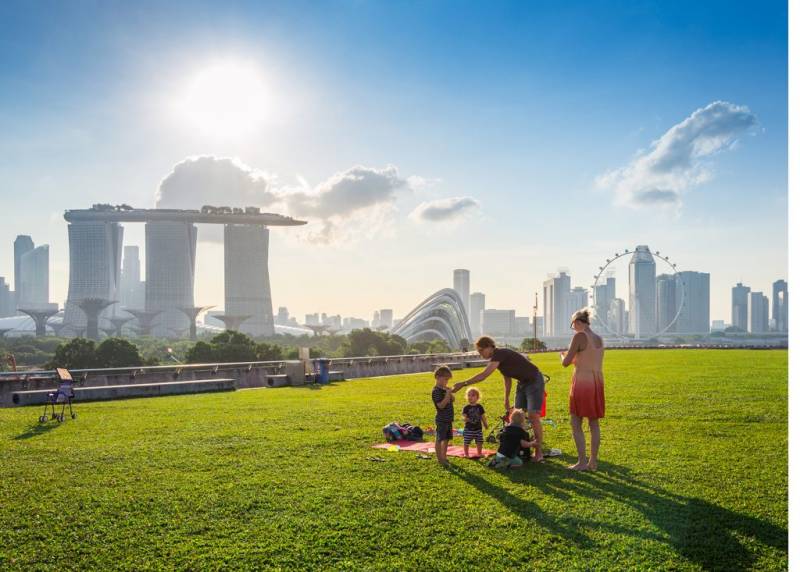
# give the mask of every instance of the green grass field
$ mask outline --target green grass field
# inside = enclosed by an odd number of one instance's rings
[[[527,569],[590,570],[619,569],[787,569],[787,353],[783,351],[644,350],[606,352],[606,410],[599,472],[575,474],[565,468],[576,459],[568,421],[568,371],[558,366],[556,353],[536,356],[535,360],[552,379],[548,386],[548,415],[558,427],[545,426],[545,446],[562,448],[566,456],[511,472],[497,472],[476,461],[455,459],[451,471],[409,453],[372,450],[368,446],[382,440],[381,426],[393,420],[432,425],[431,374],[421,374],[347,381],[320,388],[282,388],[77,405],[78,420],[38,426],[39,408],[0,409],[0,569],[179,569],[496,570]],[[479,385],[491,417],[501,414],[502,379],[496,375]],[[456,371],[456,381],[477,371]],[[369,461],[375,455],[388,462]]]

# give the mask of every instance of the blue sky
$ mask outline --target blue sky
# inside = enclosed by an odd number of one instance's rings
[[[595,268],[610,252],[644,243],[668,253],[684,268],[711,272],[712,318],[729,320],[730,288],[738,279],[762,291],[786,274],[787,10],[784,2],[361,2],[210,3],[4,2],[0,8],[0,195],[3,200],[0,275],[13,275],[11,242],[21,232],[51,246],[51,296],[55,302],[65,299],[68,267],[64,210],[103,201],[153,207],[160,182],[188,157],[237,158],[244,169],[265,174],[280,200],[264,202],[275,210],[305,207],[313,215],[307,232],[275,230],[270,254],[274,302],[297,314],[315,311],[367,316],[376,308],[391,307],[400,315],[434,290],[450,284],[453,267],[471,268],[473,289],[487,293],[487,306],[527,313],[534,293],[551,271],[567,266],[576,284],[588,286]],[[197,74],[219,62],[242,62],[263,80],[270,109],[247,133],[221,134],[207,125],[187,124],[174,103]],[[216,234],[204,230],[198,266],[197,303],[222,305],[221,248]],[[342,177],[358,165],[393,180],[384,193],[362,184],[363,209],[334,202]],[[672,128],[718,101],[725,102],[704,133],[724,133],[687,142],[667,135]],[[466,196],[476,204],[444,223],[409,217],[421,205]],[[687,149],[705,148],[675,172],[640,167],[659,140],[679,157]],[[655,184],[675,184],[676,204],[632,204]],[[143,245],[143,228],[126,227],[126,242]],[[194,207],[190,191],[174,189],[175,200]],[[219,189],[219,204],[236,200],[234,191]],[[318,271],[339,277],[319,287]],[[598,179],[616,171],[614,182],[604,187]]]

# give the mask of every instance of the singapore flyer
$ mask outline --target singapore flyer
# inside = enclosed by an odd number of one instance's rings
[[[632,250],[626,248],[620,252],[616,252],[598,267],[598,273],[593,276],[594,283],[589,293],[594,321],[608,334],[623,339],[657,338],[671,333],[685,307],[686,286],[676,263],[658,250],[652,251],[646,246],[638,246]],[[655,267],[657,262],[667,271],[660,274],[659,278],[666,277],[675,285],[674,296],[674,310],[669,309],[667,316],[661,315],[656,319],[657,297],[656,276]],[[613,277],[613,269],[621,262],[628,262],[629,296],[629,312],[623,311],[624,303],[621,299],[610,300],[614,297],[615,281]],[[633,268],[637,265],[647,266],[648,275],[638,276]],[[635,324],[627,325],[624,316],[630,312]],[[610,286],[612,294],[605,292]],[[663,308],[659,307],[659,311],[664,312]]]

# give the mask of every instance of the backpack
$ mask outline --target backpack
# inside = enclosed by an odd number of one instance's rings
[[[396,422],[392,422],[383,427],[383,432],[385,439],[389,442],[393,442],[399,440],[423,441],[423,430],[419,427],[406,423],[401,425]]]
[[[423,430],[419,427],[406,423],[401,426],[401,429],[404,433],[404,438],[408,440],[417,441],[422,441],[424,437]]]

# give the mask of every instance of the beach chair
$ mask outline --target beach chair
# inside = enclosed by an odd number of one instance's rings
[[[40,423],[44,423],[51,419],[55,419],[59,422],[63,422],[65,418],[64,413],[67,406],[69,407],[70,417],[74,420],[78,415],[73,411],[72,404],[72,400],[75,396],[74,389],[74,381],[69,371],[64,368],[56,368],[56,374],[59,384],[56,391],[48,394],[48,400],[45,405],[43,414],[39,419]],[[60,413],[56,413],[56,406],[61,404],[61,409]],[[46,414],[49,406],[51,410],[51,415]]]

